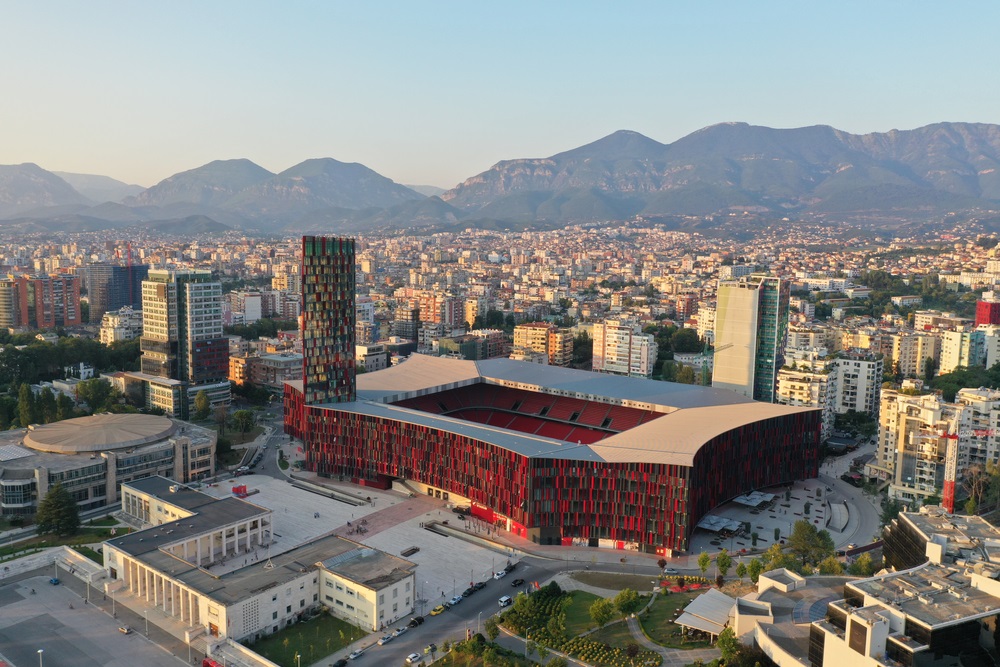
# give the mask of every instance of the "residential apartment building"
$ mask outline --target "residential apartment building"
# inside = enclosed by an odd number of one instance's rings
[[[838,368],[838,378],[836,386],[835,411],[841,414],[851,411],[861,412],[873,417],[878,415],[880,391],[883,380],[884,361],[881,355],[865,351],[856,350],[841,352],[835,362]]]
[[[657,357],[657,345],[653,334],[643,334],[639,325],[635,321],[614,319],[599,323],[593,325],[593,371],[636,377],[650,377]]]
[[[135,310],[130,306],[123,306],[118,311],[106,312],[102,315],[99,337],[100,342],[105,345],[110,345],[114,343],[133,339],[142,335],[142,310]]]
[[[80,305],[80,281],[78,276],[70,274],[52,274],[50,275],[10,275],[5,279],[0,281],[0,326],[29,328],[34,329],[49,329],[58,327],[82,325],[82,313]]]
[[[959,367],[980,366],[984,365],[986,361],[986,347],[985,332],[981,330],[950,330],[942,332],[940,360],[938,374],[950,373]]]
[[[786,359],[787,365],[779,369],[775,403],[793,406],[815,407],[822,411],[821,439],[825,440],[833,434],[836,411],[837,389],[839,385],[839,367],[836,360],[827,356],[824,348],[817,350],[790,350]]]
[[[559,366],[569,366],[572,359],[573,343],[573,336],[569,329],[561,328],[551,323],[541,322],[532,322],[519,325],[514,328],[512,355],[523,355],[529,351],[545,355],[547,364]]]

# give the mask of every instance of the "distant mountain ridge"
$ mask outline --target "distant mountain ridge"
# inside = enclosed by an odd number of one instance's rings
[[[1000,125],[973,123],[939,123],[915,129],[855,135],[825,125],[779,130],[739,122],[709,126],[666,145],[634,131],[622,130],[587,144],[547,157],[504,160],[438,196],[424,196],[436,190],[417,185],[424,193],[396,183],[363,165],[326,158],[310,159],[276,174],[246,159],[219,160],[174,175],[117,203],[98,194],[101,187],[134,187],[103,177],[67,173],[65,177],[92,196],[85,196],[64,179],[33,164],[0,166],[0,224],[9,229],[84,229],[177,223],[179,229],[210,232],[229,228],[270,231],[358,232],[373,229],[476,227],[509,228],[549,227],[582,222],[615,222],[640,216],[663,219],[693,216],[710,222],[714,214],[748,209],[764,215],[854,218],[928,222],[943,211],[1000,209]]]
[[[443,200],[475,216],[479,211],[497,217],[574,220],[585,221],[607,216],[704,214],[735,206],[759,206],[773,210],[823,211],[829,201],[839,210],[851,192],[870,192],[874,187],[893,190],[892,208],[925,208],[933,201],[970,204],[975,199],[995,208],[1000,197],[1000,125],[943,122],[914,130],[854,135],[824,125],[785,130],[729,122],[704,128],[671,144],[662,144],[633,131],[620,131],[579,148],[545,158],[505,160],[441,195]]]

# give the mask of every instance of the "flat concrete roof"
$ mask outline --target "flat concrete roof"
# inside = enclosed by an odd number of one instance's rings
[[[65,420],[49,424],[30,427],[24,439],[24,444],[34,450],[52,453],[67,454],[92,453],[140,446],[169,438],[177,429],[176,423],[166,417],[138,414],[101,414]]]
[[[218,502],[219,499],[212,496],[186,486],[182,483],[160,476],[149,477],[124,483],[120,486],[129,488],[141,493],[147,494],[179,507],[193,511],[197,508],[213,502]],[[177,491],[171,491],[172,486]]]
[[[878,599],[884,604],[899,610],[910,618],[929,628],[962,623],[975,618],[990,616],[1000,613],[1000,599],[972,585],[974,575],[962,568],[931,563],[927,563],[912,569],[861,580],[847,582],[846,586]]]

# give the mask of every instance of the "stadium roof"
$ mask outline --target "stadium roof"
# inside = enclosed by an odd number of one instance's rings
[[[34,450],[46,452],[66,454],[99,452],[138,446],[163,440],[174,434],[177,427],[171,419],[159,416],[138,414],[100,414],[31,427],[24,439],[24,444]]]
[[[405,362],[384,370],[359,375],[357,379],[357,402],[326,405],[340,410],[397,420],[449,431],[497,445],[525,456],[613,462],[643,462],[691,466],[696,453],[707,441],[748,423],[815,410],[757,402],[729,390],[625,377],[503,359],[472,362],[414,354]],[[664,413],[662,417],[588,445],[583,445],[486,425],[388,404],[388,403],[483,382],[612,404],[624,404]]]

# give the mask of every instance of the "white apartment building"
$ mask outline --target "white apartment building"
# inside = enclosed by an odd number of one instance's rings
[[[785,361],[788,365],[779,370],[777,384],[776,403],[792,406],[813,407],[822,409],[821,438],[825,440],[833,434],[835,418],[837,413],[835,408],[839,374],[839,368],[836,362],[825,355],[825,348],[817,351],[790,351]]]
[[[937,374],[944,374],[949,373],[962,366],[980,366],[986,363],[986,332],[981,330],[965,331],[956,330],[942,332],[940,362]]]
[[[884,363],[881,355],[860,351],[841,352],[841,356],[835,360],[839,371],[836,386],[835,411],[841,415],[851,410],[865,413],[873,417],[877,416],[879,409],[879,393],[883,381]]]
[[[134,310],[129,306],[125,306],[117,311],[104,313],[99,330],[99,339],[102,344],[107,345],[122,341],[130,340],[141,336],[143,332],[143,315],[141,310]]]
[[[643,334],[638,324],[631,320],[612,319],[601,323],[595,323],[593,327],[593,371],[624,375],[635,377],[650,377],[657,357],[657,346],[653,334]]]

